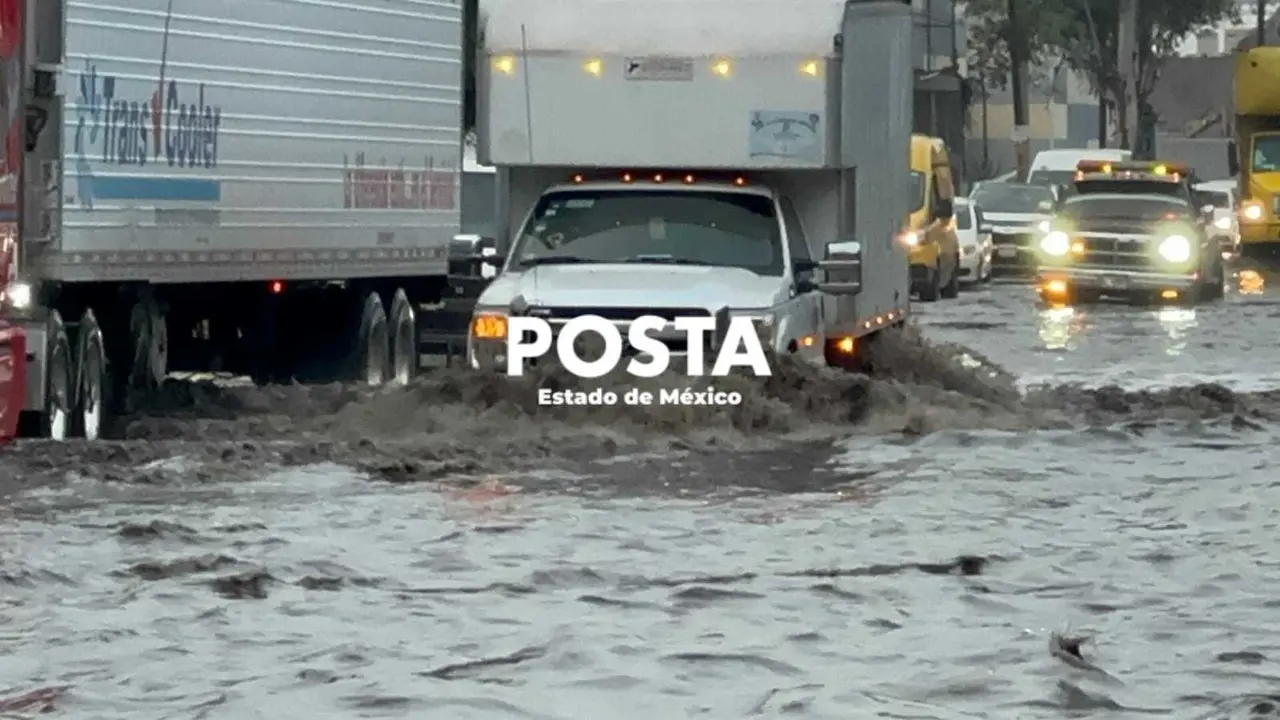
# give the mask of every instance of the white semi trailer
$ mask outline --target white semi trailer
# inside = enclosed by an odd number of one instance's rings
[[[4,284],[0,339],[25,333],[25,352],[0,351],[0,385],[24,383],[20,398],[0,405],[0,421],[20,406],[31,431],[48,436],[97,436],[110,412],[123,410],[172,371],[228,371],[268,379],[408,380],[421,353],[442,352],[455,340],[463,344],[473,299],[483,282],[449,253],[473,248],[452,242],[460,228],[463,80],[463,6],[456,0],[347,0],[337,3],[182,0],[0,0],[0,96],[10,131],[0,196],[0,279]]]
[[[523,313],[561,324],[580,314],[601,315],[624,327],[640,315],[734,314],[753,317],[764,340],[779,352],[809,354],[841,367],[856,362],[862,341],[888,327],[900,325],[909,312],[907,250],[899,239],[909,208],[909,148],[912,123],[911,4],[886,0],[482,0],[477,127],[479,161],[495,166],[500,206],[494,236],[470,238],[501,271],[479,298],[467,348],[476,368],[504,368],[507,319]]]

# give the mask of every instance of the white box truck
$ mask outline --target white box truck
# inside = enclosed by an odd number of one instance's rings
[[[35,431],[48,436],[98,435],[107,411],[122,410],[172,371],[225,371],[271,378],[408,380],[421,353],[440,351],[454,339],[462,348],[479,279],[464,277],[467,263],[451,258],[459,228],[463,86],[463,7],[455,0],[346,0],[336,3],[181,0],[0,0],[0,100],[9,133],[0,181],[0,290],[0,339],[24,335],[25,351],[0,350],[0,431],[19,409]]]
[[[902,322],[908,312],[907,249],[898,238],[909,209],[909,150],[912,112],[911,7],[902,1],[798,0],[481,0],[477,128],[479,161],[496,167],[500,206],[494,236],[468,239],[501,270],[478,300],[469,340],[469,362],[476,368],[505,368],[506,322],[516,313],[545,318],[554,326],[586,314],[601,316],[624,328],[641,315],[729,314],[752,317],[765,343],[781,353],[804,353],[837,365],[852,365],[864,338]],[[680,338],[671,337],[670,351],[681,354]]]

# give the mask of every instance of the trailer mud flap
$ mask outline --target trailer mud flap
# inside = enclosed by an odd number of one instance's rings
[[[19,418],[25,404],[26,394],[26,346],[25,335],[20,328],[9,325],[0,325],[0,441],[12,440],[17,435]]]

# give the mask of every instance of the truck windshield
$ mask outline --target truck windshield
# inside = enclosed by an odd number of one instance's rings
[[[1053,191],[1048,187],[1015,183],[983,183],[972,194],[970,199],[986,213],[1017,213],[1030,214],[1050,212],[1054,206],[1055,198]]]
[[[1280,136],[1263,136],[1255,139],[1254,144],[1252,170],[1256,172],[1267,172],[1280,171]]]
[[[784,274],[781,234],[773,200],[766,196],[740,192],[639,190],[583,190],[550,192],[541,197],[514,247],[514,266],[580,263],[643,263],[721,266],[742,268],[761,275],[780,276]]]
[[[926,186],[924,173],[917,171],[911,171],[911,188],[910,192],[911,204],[911,212],[915,212],[919,210],[924,206],[926,198]]]
[[[1179,220],[1190,220],[1194,218],[1193,208],[1185,201],[1176,197],[1159,195],[1098,194],[1073,196],[1064,201],[1061,211],[1062,216],[1073,219],[1097,219],[1110,218],[1141,221]]]
[[[1199,190],[1195,194],[1198,203],[1202,205],[1212,205],[1216,208],[1229,209],[1232,207],[1231,196],[1227,193],[1223,192]]]

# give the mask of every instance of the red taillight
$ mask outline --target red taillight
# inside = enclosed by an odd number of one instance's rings
[[[284,283],[280,281],[272,281],[269,286],[271,294],[281,294],[284,290]]]

